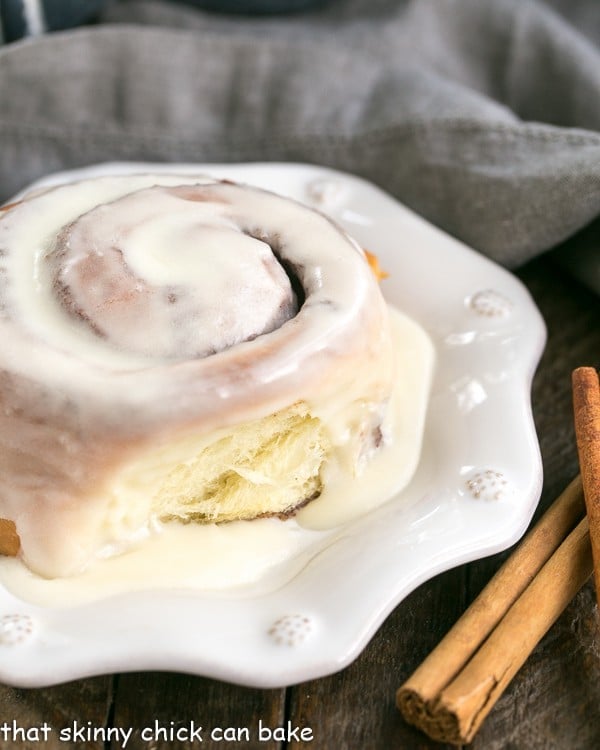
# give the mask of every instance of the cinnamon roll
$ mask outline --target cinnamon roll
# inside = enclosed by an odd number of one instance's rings
[[[19,552],[29,568],[46,577],[71,575],[99,555],[113,553],[162,522],[215,523],[269,516],[287,517],[320,496],[329,475],[356,476],[388,439],[386,412],[396,372],[387,307],[364,252],[327,217],[294,201],[257,188],[191,175],[133,174],[83,180],[37,192],[0,210],[0,514],[4,555]]]

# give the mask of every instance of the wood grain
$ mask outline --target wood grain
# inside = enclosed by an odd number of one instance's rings
[[[18,554],[20,547],[20,540],[14,522],[10,521],[6,519],[0,518],[0,555],[15,556]]]
[[[564,748],[583,750],[600,745],[600,662],[597,650],[600,634],[593,606],[593,588],[589,583],[569,606],[517,675],[484,724],[470,747],[474,750],[503,750],[508,747],[542,750]],[[545,319],[548,330],[548,341],[533,383],[532,396],[534,414],[544,465],[544,488],[535,519],[541,515],[579,469],[572,414],[571,372],[583,362],[596,364],[600,363],[600,299],[546,258],[529,264],[517,273],[529,289]],[[468,566],[468,589],[470,597],[476,596],[512,549]]]
[[[81,742],[73,740],[75,730],[91,726],[104,728],[109,720],[112,701],[112,678],[108,676],[80,680],[53,687],[38,689],[17,689],[0,685],[0,750],[77,750],[83,746]],[[88,750],[105,750],[104,742],[100,739],[84,745]],[[46,740],[42,741],[42,728],[45,724],[51,728]],[[69,733],[69,739],[60,736],[63,731]],[[23,739],[19,729],[25,733]]]
[[[164,673],[122,675],[119,679],[114,698],[113,724],[115,725],[135,729],[127,750],[166,750],[174,747],[183,749],[194,748],[235,750],[240,747],[246,750],[277,750],[283,745],[275,741],[258,741],[258,721],[268,728],[282,727],[285,716],[285,690],[262,690],[246,688],[188,675]],[[242,735],[241,740],[220,740],[216,737],[226,737],[227,727],[234,731],[248,729],[249,742]],[[202,726],[201,744],[191,736],[192,722],[195,729]],[[179,740],[170,741],[168,731],[181,732]],[[215,739],[211,739],[211,734],[216,731]],[[154,734],[155,740],[147,740]],[[143,734],[144,729],[152,730]]]
[[[444,746],[431,741],[403,722],[394,705],[394,692],[438,642],[507,557],[511,550],[459,567],[423,584],[394,610],[357,661],[338,674],[280,691],[250,690],[203,678],[163,673],[120,675],[113,686],[109,678],[98,678],[40,690],[17,690],[0,686],[0,722],[17,719],[24,724],[48,720],[58,725],[76,719],[139,728],[156,719],[181,725],[196,717],[208,726],[255,726],[259,718],[275,726],[287,721],[314,729],[314,741],[303,745],[312,750],[443,750]],[[588,750],[600,746],[600,630],[595,612],[593,588],[587,585],[567,609],[515,677],[469,747],[478,750],[503,750],[507,748]],[[518,275],[529,288],[548,324],[548,343],[533,385],[533,405],[545,469],[544,489],[536,519],[578,472],[572,415],[570,372],[581,363],[600,366],[600,300],[544,257],[520,270]],[[301,750],[303,743],[205,743],[195,747],[236,749]],[[127,746],[149,750],[154,747],[187,748],[186,743],[144,744],[138,736]],[[49,750],[70,750],[68,744],[48,745]],[[115,750],[120,746],[112,741],[102,750]],[[16,747],[0,740],[0,750]],[[40,743],[17,747],[40,749]]]
[[[295,723],[303,722],[313,727],[315,732],[315,743],[299,743],[298,748],[338,748],[342,750],[352,750],[360,748],[390,748],[433,747],[438,749],[446,747],[430,741],[403,721],[395,707],[395,692],[405,672],[409,674],[435,645],[440,633],[448,629],[464,609],[464,569],[458,568],[441,575],[416,590],[393,612],[357,661],[340,673],[327,678],[313,681],[290,689],[290,718]]]

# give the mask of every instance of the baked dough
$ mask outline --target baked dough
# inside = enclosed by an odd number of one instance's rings
[[[133,174],[83,180],[32,194],[0,211],[0,516],[15,527],[24,563],[41,575],[51,577],[75,574],[97,557],[121,550],[165,520],[210,523],[275,515],[284,517],[321,495],[325,465],[353,476],[387,440],[386,411],[394,379],[394,358],[387,308],[364,252],[328,218],[296,202],[256,188],[198,175]],[[15,554],[14,533],[2,551]]]

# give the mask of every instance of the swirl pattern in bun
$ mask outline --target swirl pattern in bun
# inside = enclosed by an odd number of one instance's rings
[[[156,524],[175,519],[205,523],[289,515],[321,494],[325,477],[338,471],[354,476],[387,439],[386,411],[394,378],[394,356],[387,308],[363,251],[327,217],[296,202],[261,189],[190,175],[143,174],[96,178],[54,187],[28,196],[0,213],[0,519],[15,525],[25,563],[45,577],[68,575],[86,566],[96,556],[121,549]]]

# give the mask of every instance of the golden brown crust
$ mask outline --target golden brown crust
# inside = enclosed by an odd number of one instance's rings
[[[369,265],[377,281],[387,278],[390,275],[380,267],[379,260],[377,256],[369,251],[364,249],[365,254]]]
[[[8,211],[20,204],[23,201],[16,201],[0,206],[0,211]]]
[[[15,556],[18,554],[20,547],[20,540],[14,522],[0,518],[0,555],[11,556]]]
[[[283,264],[288,262],[308,298],[296,316],[268,335],[260,335],[248,343],[208,357],[130,355],[130,348],[99,344],[85,333],[85,356],[81,356],[75,337],[60,338],[73,322],[61,316],[57,326],[48,325],[20,317],[23,307],[7,295],[7,313],[0,322],[3,341],[0,374],[0,517],[17,521],[18,532],[8,519],[0,527],[0,554],[16,554],[20,546],[25,565],[47,576],[66,575],[86,563],[85,555],[93,556],[97,536],[95,524],[101,513],[112,514],[112,493],[119,476],[148,454],[196,434],[203,438],[215,430],[227,430],[287,408],[293,399],[318,402],[335,399],[335,408],[342,412],[355,390],[377,410],[391,388],[393,363],[386,308],[373,277],[352,241],[317,214],[309,213],[310,225],[324,232],[324,253],[314,254],[311,242],[305,250],[300,233],[281,250],[279,236],[301,209],[292,201],[269,230]],[[70,201],[80,187],[64,185],[45,197],[36,193],[6,218],[7,203],[0,215],[7,253],[21,251],[21,222],[32,221],[38,229],[52,213],[53,201]],[[150,175],[130,181],[111,176],[101,189],[90,190],[84,206],[106,205],[106,200],[135,187],[140,192],[156,178]],[[284,199],[258,190],[248,202],[252,211],[268,200],[279,206]],[[20,278],[22,264],[11,260],[7,283]],[[46,288],[47,304],[59,304],[52,289]],[[115,522],[114,538],[130,532]],[[281,366],[301,356],[301,367]],[[75,529],[62,544],[62,528]],[[166,304],[170,304],[171,282],[166,285]],[[247,221],[253,233],[255,217],[251,212]],[[241,186],[226,193],[245,193]],[[353,314],[342,313],[345,304]],[[339,253],[346,261],[339,265]]]

